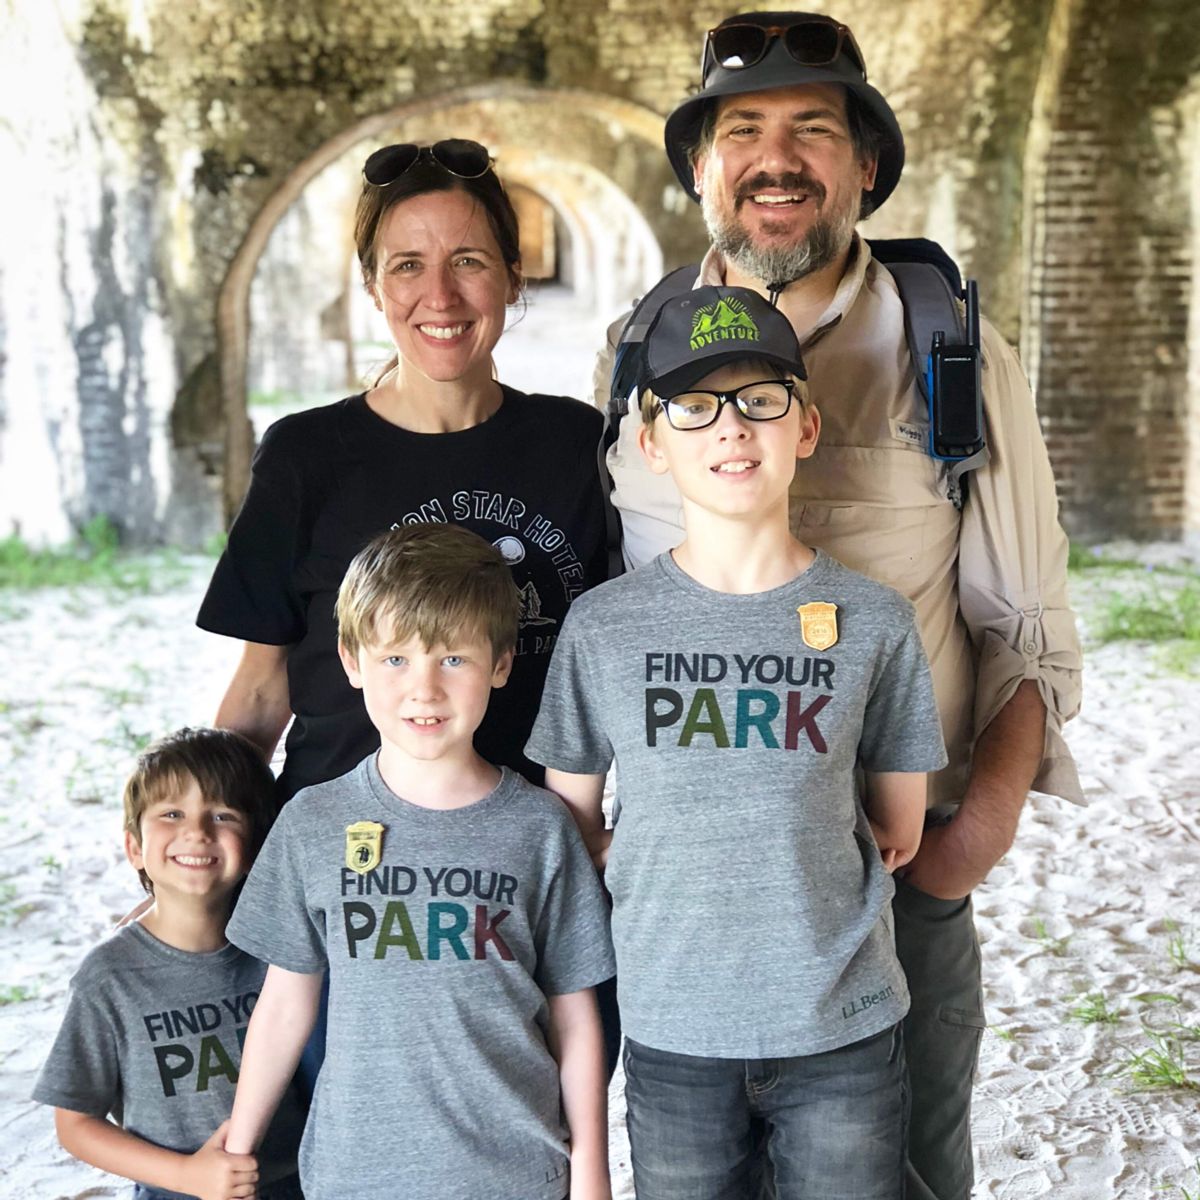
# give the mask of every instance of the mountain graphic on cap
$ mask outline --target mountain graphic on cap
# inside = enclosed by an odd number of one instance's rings
[[[699,349],[717,340],[759,340],[758,327],[739,302],[723,298],[715,304],[706,305],[695,312],[690,337],[690,345],[693,350]]]

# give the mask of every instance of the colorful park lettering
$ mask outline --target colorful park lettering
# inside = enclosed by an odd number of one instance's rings
[[[756,688],[738,688],[734,694],[733,712],[723,711],[714,688],[696,688],[686,706],[683,694],[673,688],[657,687],[645,690],[645,722],[646,744],[653,748],[665,743],[685,748],[694,744],[720,748],[749,748],[753,736],[754,745],[772,749],[798,750],[802,732],[813,751],[823,754],[829,749],[817,723],[817,717],[832,698],[829,694],[819,694],[805,705],[801,691],[787,691],[783,705],[777,692]]]
[[[427,902],[423,943],[405,901],[392,900],[387,903],[380,918],[373,905],[360,901],[343,901],[343,915],[348,954],[352,958],[360,958],[360,948],[377,960],[387,958],[392,951],[405,954],[410,961],[437,961],[447,957],[461,961],[486,959],[489,947],[503,961],[514,961],[513,953],[498,928],[511,913],[507,908],[492,914],[486,904],[475,904],[473,915],[466,905],[443,901]]]

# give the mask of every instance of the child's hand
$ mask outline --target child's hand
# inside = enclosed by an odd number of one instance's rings
[[[894,873],[896,869],[906,864],[914,856],[916,847],[902,847],[891,844],[894,839],[890,836],[890,831],[872,819],[868,818],[885,870],[890,873]]]
[[[187,1158],[179,1190],[197,1196],[201,1200],[243,1200],[255,1196],[258,1178],[257,1161],[253,1156],[229,1154],[223,1149],[230,1121],[223,1122],[202,1147]]]
[[[569,1195],[569,1200],[612,1200],[611,1184],[607,1172],[579,1170],[573,1164],[571,1172],[571,1181]]]

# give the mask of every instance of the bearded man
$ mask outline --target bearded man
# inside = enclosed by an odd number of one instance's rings
[[[819,445],[790,488],[790,521],[796,538],[897,589],[913,602],[932,672],[950,765],[930,778],[926,828],[920,851],[897,884],[893,906],[897,947],[913,996],[904,1034],[913,1096],[906,1185],[911,1200],[968,1200],[973,1180],[969,1098],[984,1021],[978,948],[970,896],[1012,843],[1030,788],[1082,802],[1078,775],[1059,730],[1080,706],[1080,649],[1066,593],[1067,540],[1058,522],[1054,483],[1027,381],[1013,352],[986,321],[981,325],[986,461],[966,475],[929,453],[929,414],[915,377],[897,285],[854,227],[892,194],[904,164],[904,142],[894,112],[867,79],[863,57],[849,29],[826,15],[779,12],[731,16],[706,36],[699,90],[671,112],[665,131],[667,153],[683,188],[700,203],[713,245],[696,273],[695,285],[734,284],[772,296],[797,331],[822,429]],[[650,474],[636,446],[637,406],[607,454],[627,565],[637,566],[678,544],[682,537],[679,499],[668,476]],[[596,366],[596,403],[607,403],[613,355],[624,322],[616,323]]]

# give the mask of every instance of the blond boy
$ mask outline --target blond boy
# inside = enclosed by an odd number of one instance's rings
[[[500,552],[456,525],[410,526],[375,539],[354,559],[338,594],[341,662],[380,735],[381,748],[346,777],[302,791],[287,805],[242,894],[230,937],[272,964],[250,1032],[228,1145],[241,1153],[252,1150],[313,1026],[323,972],[330,972],[327,1050],[300,1154],[306,1200],[449,1200],[454,1197],[535,1200],[609,1197],[602,1041],[592,987],[613,974],[605,903],[585,849],[570,816],[554,797],[480,758],[471,743],[493,690],[507,681],[517,631],[519,596]]]

